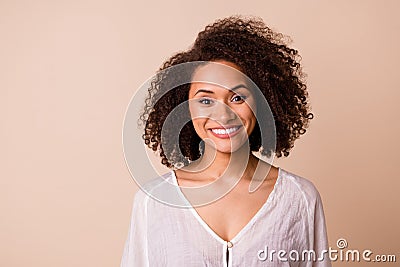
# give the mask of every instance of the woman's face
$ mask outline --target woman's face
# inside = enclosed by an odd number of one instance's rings
[[[244,75],[239,71],[239,67],[233,63],[225,61],[216,61],[222,65],[216,64],[207,64],[198,68],[193,75],[189,93],[189,108],[194,128],[199,137],[207,143],[214,147],[219,151],[225,153],[231,153],[242,147],[255,127],[256,122],[255,111],[255,100],[253,95],[246,85],[246,80]]]

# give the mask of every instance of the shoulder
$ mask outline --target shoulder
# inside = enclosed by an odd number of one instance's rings
[[[171,171],[157,177],[149,179],[145,181],[141,181],[140,184],[136,181],[139,188],[136,192],[134,196],[134,201],[135,205],[146,205],[150,203],[156,204],[157,202],[163,203],[163,199],[168,195],[171,196],[176,194],[175,183],[176,183],[173,175]]]
[[[293,198],[303,202],[304,201],[307,206],[314,206],[318,202],[320,202],[320,195],[315,185],[311,181],[306,178],[286,170],[280,168],[281,172],[281,180],[282,186],[284,193],[289,195]]]
[[[173,180],[174,176],[172,175],[172,171],[171,171],[157,177],[152,178],[142,182],[141,183],[139,186],[140,188],[146,192],[150,192],[153,191],[158,190],[163,187],[164,187],[169,184],[173,184],[174,182]]]

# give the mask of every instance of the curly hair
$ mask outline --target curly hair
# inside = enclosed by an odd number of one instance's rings
[[[184,63],[199,61],[215,61],[222,60],[234,63],[258,86],[268,103],[274,118],[276,133],[276,148],[269,144],[262,144],[260,132],[260,125],[257,123],[255,128],[249,137],[250,151],[257,151],[269,156],[273,153],[278,157],[289,155],[289,151],[294,147],[294,141],[306,132],[309,122],[313,118],[308,101],[308,94],[300,62],[301,58],[296,50],[288,46],[287,37],[280,33],[275,32],[265,25],[262,19],[253,17],[231,16],[215,21],[199,33],[193,45],[186,51],[177,53],[164,62],[160,68],[157,76],[152,80],[140,119],[144,124],[144,131],[143,138],[146,145],[161,156],[161,163],[168,167],[172,167],[179,163],[186,165],[191,161],[198,159],[202,153],[202,141],[196,133],[190,117],[187,105],[183,105],[187,112],[185,116],[173,118],[173,120],[184,120],[188,122],[180,129],[174,129],[173,125],[166,129],[162,127],[169,114],[179,105],[188,101],[190,84],[182,84],[171,90],[167,87],[173,83],[175,78],[170,77],[167,72],[161,73],[171,67]],[[191,77],[195,69],[189,69],[180,75]],[[175,135],[181,130],[178,139]],[[181,77],[177,79],[186,79]]]

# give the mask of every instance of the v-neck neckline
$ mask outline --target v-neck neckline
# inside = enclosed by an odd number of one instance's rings
[[[171,172],[173,183],[175,185],[178,187],[178,193],[188,205],[191,212],[198,222],[202,225],[205,230],[209,233],[218,241],[223,244],[226,244],[227,242],[236,243],[241,237],[256,221],[261,215],[263,211],[268,205],[271,200],[275,195],[276,189],[282,178],[282,171],[281,167],[278,167],[278,175],[272,190],[269,195],[267,199],[256,213],[240,231],[230,240],[225,240],[216,233],[203,219],[185,196],[181,190],[177,180],[177,177],[173,169]]]

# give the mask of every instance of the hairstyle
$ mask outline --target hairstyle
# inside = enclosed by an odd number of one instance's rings
[[[287,157],[296,139],[306,132],[309,122],[313,118],[308,101],[308,95],[300,62],[301,58],[295,49],[288,47],[288,38],[280,33],[275,32],[265,25],[262,19],[253,17],[230,16],[216,21],[199,33],[194,43],[188,50],[177,53],[164,62],[158,71],[164,71],[173,66],[194,61],[213,61],[222,60],[231,62],[237,65],[258,87],[267,100],[274,119],[276,132],[276,146],[262,143],[259,124],[257,123],[255,128],[249,137],[250,151],[260,151],[263,155],[270,156],[272,152],[278,157],[283,156]],[[151,83],[140,120],[144,123],[144,131],[143,138],[146,145],[160,155],[162,164],[171,167],[179,163],[186,165],[191,161],[198,159],[201,155],[204,144],[197,134],[190,119],[187,102],[190,84],[182,84],[171,90],[167,87],[176,79],[166,73],[155,76]],[[173,124],[166,128],[164,124],[168,115],[181,103],[187,112],[173,119],[187,120],[182,129],[174,129]],[[181,75],[191,76],[196,69],[189,69]],[[175,136],[179,133],[179,137]]]

